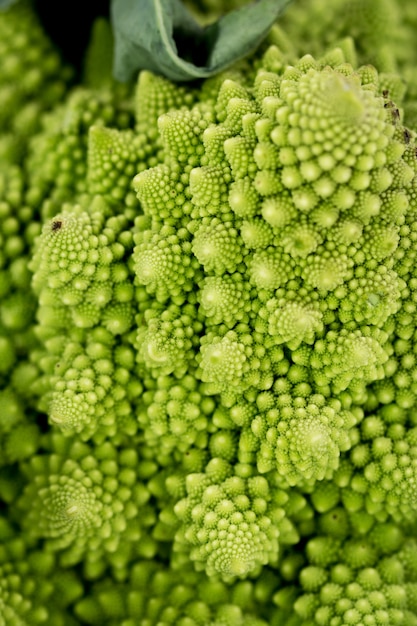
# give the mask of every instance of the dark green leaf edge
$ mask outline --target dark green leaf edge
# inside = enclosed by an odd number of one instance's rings
[[[115,40],[115,54],[113,71],[116,79],[122,81],[129,80],[136,71],[146,69],[162,74],[171,80],[186,81],[205,78],[221,71],[234,62],[250,53],[264,38],[274,22],[290,0],[261,0],[231,12],[206,28],[202,28],[195,20],[179,0],[112,0],[111,15]],[[188,43],[188,48],[184,50],[187,58],[180,55],[177,44],[181,38]],[[199,64],[188,61],[189,56],[198,58]]]
[[[17,3],[20,0],[0,0],[0,12],[9,8],[13,5]]]

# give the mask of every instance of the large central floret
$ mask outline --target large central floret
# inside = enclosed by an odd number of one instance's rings
[[[405,215],[414,199],[414,157],[385,87],[386,78],[369,65],[356,71],[344,59],[341,50],[335,50],[321,63],[306,55],[294,66],[285,66],[277,49],[269,48],[250,86],[226,78],[215,98],[160,118],[160,129],[166,152],[165,164],[137,175],[134,184],[148,221],[140,219],[134,255],[138,282],[162,301],[189,299],[190,286],[184,280],[184,268],[190,268],[198,294],[201,329],[197,356],[175,352],[180,363],[187,365],[204,385],[205,392],[218,398],[230,412],[226,428],[237,430],[237,461],[257,465],[257,471],[269,477],[273,471],[279,484],[310,489],[317,481],[331,480],[339,468],[341,456],[355,444],[354,427],[363,419],[368,385],[385,378],[392,349],[392,319],[400,307],[406,285],[396,271],[396,256]],[[187,258],[187,265],[153,284],[143,272],[155,259]],[[197,535],[184,530],[183,541],[195,545]],[[207,555],[210,571],[226,571]],[[179,134],[186,139],[180,156],[177,147]],[[238,552],[228,555],[231,564],[240,562]],[[182,514],[181,521],[186,528],[192,521]],[[156,208],[162,197],[168,199],[163,208]],[[162,237],[169,224],[173,236]]]

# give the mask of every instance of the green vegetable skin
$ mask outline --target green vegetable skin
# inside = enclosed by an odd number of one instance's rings
[[[0,15],[0,604],[0,626],[170,626],[415,626],[417,622],[417,309],[417,116],[416,47],[417,9],[414,1],[376,0],[295,0],[254,54],[201,81],[177,84],[146,69],[131,83],[119,84],[108,75],[109,28],[103,21],[96,23],[82,83],[78,84],[42,30],[30,5],[21,0]],[[222,3],[206,2],[193,9],[217,18]]]

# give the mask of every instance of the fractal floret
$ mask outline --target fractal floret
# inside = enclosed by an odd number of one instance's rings
[[[410,0],[401,15],[395,2],[297,0],[256,48],[212,72],[212,60],[225,53],[220,43],[203,69],[180,57],[183,41],[165,57],[166,31],[159,44],[163,66],[158,73],[142,38],[140,71],[123,83],[111,76],[107,57],[114,40],[105,18],[96,20],[82,76],[66,65],[36,19],[36,3],[20,0],[0,13],[1,52],[5,60],[0,75],[0,626],[117,626],[417,626],[417,103],[417,84],[412,70],[417,54],[411,35],[417,24],[417,12]],[[185,20],[183,35],[212,46],[210,25],[225,8],[221,2],[178,2],[176,18]],[[123,28],[135,28],[117,20],[119,0],[114,2],[116,65],[130,48],[120,44]],[[174,58],[177,72],[191,71],[191,81],[177,83],[168,69]],[[243,19],[250,4],[236,1],[234,19]],[[227,14],[219,29],[235,44]]]

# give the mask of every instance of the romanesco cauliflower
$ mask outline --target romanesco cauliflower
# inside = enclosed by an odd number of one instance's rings
[[[179,84],[146,68],[124,85],[112,79],[99,62],[109,42],[108,25],[97,22],[83,80],[74,77],[43,32],[30,1],[22,0],[0,14],[2,64],[0,78],[0,625],[203,626],[417,626],[417,277],[417,83],[413,70],[417,54],[413,41],[417,12],[411,0],[400,11],[395,0],[296,1],[253,53],[201,81]],[[203,21],[219,17],[222,2],[188,2]]]

